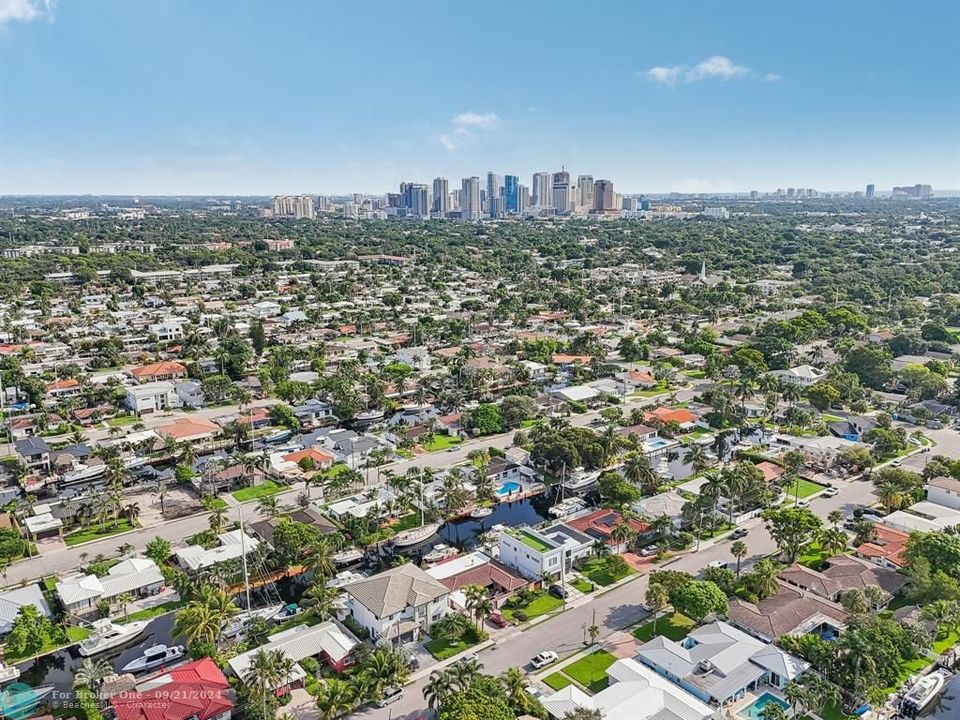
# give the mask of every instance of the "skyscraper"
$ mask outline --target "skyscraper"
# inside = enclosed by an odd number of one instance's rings
[[[529,188],[525,185],[518,185],[518,192],[517,213],[522,214],[526,212],[530,206],[531,202]]]
[[[407,211],[407,214],[420,217],[428,217],[430,208],[429,201],[429,188],[426,184],[408,183],[401,183],[400,187],[401,203],[401,207]]]
[[[462,179],[461,206],[461,217],[466,220],[478,220],[481,216],[480,185],[480,179],[476,176]]]
[[[518,212],[518,194],[519,180],[518,176],[512,175],[506,175],[504,178],[504,191],[505,209],[507,213],[514,213]]]
[[[433,212],[438,213],[443,217],[450,211],[449,198],[449,184],[447,179],[442,177],[438,177],[433,180],[433,199],[432,208]]]
[[[561,171],[553,174],[552,181],[552,205],[558,214],[563,214],[571,211],[570,194],[570,177],[569,173],[562,169]]]
[[[487,175],[486,194],[486,201],[488,208],[491,199],[500,196],[502,183],[500,175],[491,171],[489,171]]]
[[[298,219],[315,219],[313,199],[310,195],[302,195],[300,196],[275,196],[272,201],[274,217],[292,217]]]
[[[533,175],[532,194],[531,200],[533,205],[542,208],[551,206],[552,198],[552,185],[550,173],[544,172],[538,172]]]
[[[594,207],[594,178],[590,175],[579,175],[577,182],[577,208],[578,212],[588,212]]]
[[[602,212],[611,211],[616,209],[614,195],[613,185],[612,181],[606,180],[597,180],[594,186],[594,209],[598,212]]]
[[[875,184],[867,184],[865,194],[866,199],[873,199],[875,196]]]

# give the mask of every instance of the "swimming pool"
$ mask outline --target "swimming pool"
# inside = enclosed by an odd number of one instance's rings
[[[514,481],[506,481],[496,491],[497,496],[505,496],[510,494],[519,492],[522,488],[520,484]]]
[[[740,717],[749,720],[764,720],[764,708],[771,704],[778,705],[785,710],[789,709],[789,704],[768,692],[766,692],[738,713]]]

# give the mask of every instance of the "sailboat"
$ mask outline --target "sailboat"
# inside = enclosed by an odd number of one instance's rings
[[[232,618],[222,629],[223,636],[229,638],[242,634],[255,619],[261,618],[269,622],[275,618],[285,607],[282,603],[256,609],[252,609],[248,570],[242,507],[239,510],[239,517],[241,548],[241,557],[244,580],[244,587],[246,599],[246,608]]]
[[[443,523],[435,523],[425,524],[422,473],[421,471],[420,484],[420,526],[416,528],[412,528],[408,530],[402,531],[394,536],[393,541],[395,547],[407,547],[417,545],[424,542],[438,532]]]

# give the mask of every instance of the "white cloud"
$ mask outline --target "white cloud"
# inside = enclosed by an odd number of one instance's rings
[[[701,62],[685,74],[685,81],[692,82],[712,78],[717,78],[725,80],[740,76],[750,72],[749,68],[736,65],[728,57],[717,55],[709,58]]]
[[[673,66],[671,67],[654,67],[648,70],[646,74],[651,81],[661,84],[668,85],[672,85],[679,79],[683,72],[683,66]]]
[[[56,0],[0,0],[0,27],[12,22],[33,22],[39,20],[53,22]]]
[[[487,129],[497,128],[500,124],[500,119],[495,113],[491,112],[483,114],[469,111],[458,114],[454,117],[452,122],[455,126],[464,127],[473,127]]]
[[[663,66],[655,66],[642,73],[648,80],[661,85],[671,86],[679,82],[692,83],[713,79],[717,79],[725,81],[740,77],[749,76],[756,77],[756,73],[748,67],[736,64],[726,56],[714,55],[692,66],[683,65]],[[780,80],[780,76],[775,73],[768,73],[762,78],[769,82]]]
[[[447,150],[452,150],[456,149],[457,145],[453,138],[446,134],[441,134],[438,139],[439,143]]]

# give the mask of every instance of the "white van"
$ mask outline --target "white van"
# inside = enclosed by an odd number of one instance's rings
[[[381,699],[377,703],[378,707],[385,707],[403,698],[404,692],[402,688],[392,687],[386,689]]]

